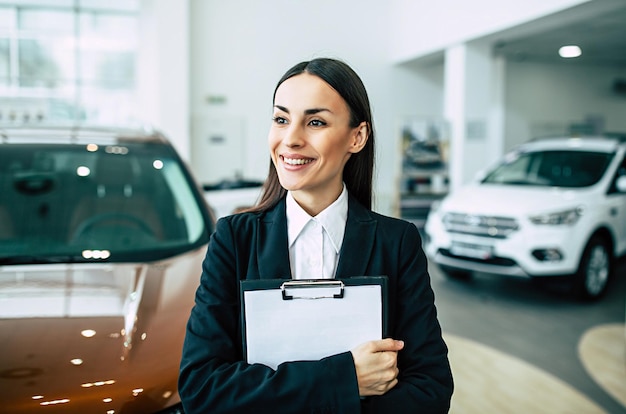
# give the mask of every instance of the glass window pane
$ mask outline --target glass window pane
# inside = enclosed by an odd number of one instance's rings
[[[18,25],[20,30],[29,31],[62,33],[72,35],[74,34],[74,15],[71,10],[65,11],[60,10],[30,9],[20,9],[18,13]]]
[[[41,8],[46,7],[57,7],[61,8],[64,7],[70,9],[74,7],[74,0],[12,0],[10,5],[20,6],[37,7]]]
[[[128,89],[133,87],[134,81],[137,28],[137,20],[136,16],[93,13],[80,13],[80,48],[81,54],[80,67],[80,76],[85,82],[95,86],[114,89],[124,88]]]
[[[99,37],[102,39],[123,39],[123,42],[119,42],[117,48],[135,48],[137,43],[138,23],[137,15],[119,14],[107,14],[91,12],[82,12],[79,17],[80,37],[85,38]]]
[[[0,85],[4,86],[8,86],[10,83],[10,44],[9,39],[5,38],[0,38]]]
[[[127,11],[139,11],[140,7],[140,0],[107,0],[105,3],[101,0],[80,0],[79,4],[81,8],[88,9],[108,10]]]
[[[75,80],[75,55],[74,48],[65,41],[53,38],[47,38],[45,39],[19,39],[19,82],[21,87],[35,87],[58,88],[62,87],[64,83]]]
[[[84,83],[108,89],[131,89],[134,87],[135,69],[135,54],[131,52],[113,52],[115,51],[103,52],[94,51],[81,53],[81,71],[80,76]]]
[[[45,0],[39,4],[34,0],[21,0],[14,3],[0,5],[0,93],[16,99],[35,95],[45,100],[71,103],[70,108],[46,105],[44,109],[29,107],[22,112],[30,114],[29,119],[38,119],[40,112],[45,119],[91,119],[123,122],[135,118],[135,90],[139,24],[139,0],[110,0],[106,2],[87,0]]]
[[[115,90],[83,85],[80,91],[80,101],[84,108],[85,112],[85,117],[92,122],[102,124],[127,124],[137,120],[137,106],[135,92],[134,90],[119,89]]]
[[[15,27],[14,23],[15,21],[14,17],[15,13],[13,8],[0,7],[0,30],[11,29]]]

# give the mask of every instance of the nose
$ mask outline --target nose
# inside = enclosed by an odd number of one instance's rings
[[[282,141],[284,145],[291,148],[295,148],[300,147],[304,144],[303,133],[302,129],[296,124],[291,124],[285,131]]]

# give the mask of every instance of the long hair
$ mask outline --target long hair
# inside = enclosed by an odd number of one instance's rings
[[[343,178],[349,193],[359,201],[362,205],[371,210],[372,202],[372,187],[375,153],[373,120],[368,96],[362,80],[350,66],[339,60],[328,58],[319,58],[312,60],[298,63],[286,72],[279,81],[274,91],[273,99],[274,103],[277,90],[284,81],[299,74],[306,73],[319,77],[335,90],[344,99],[350,111],[350,128],[356,127],[365,121],[367,125],[369,136],[365,146],[360,152],[352,154],[344,167]],[[264,211],[273,207],[286,194],[286,190],[281,186],[276,169],[270,157],[268,176],[265,180],[259,202],[248,211]]]

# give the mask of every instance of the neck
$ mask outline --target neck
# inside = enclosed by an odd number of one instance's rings
[[[343,182],[337,191],[327,191],[323,194],[314,193],[302,191],[292,191],[293,198],[310,216],[315,217],[339,198],[343,190]]]

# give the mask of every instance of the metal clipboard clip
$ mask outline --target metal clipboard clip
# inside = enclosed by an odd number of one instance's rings
[[[344,297],[344,283],[340,280],[297,280],[282,283],[281,288],[283,300],[302,299],[312,299],[333,298],[340,299]]]

